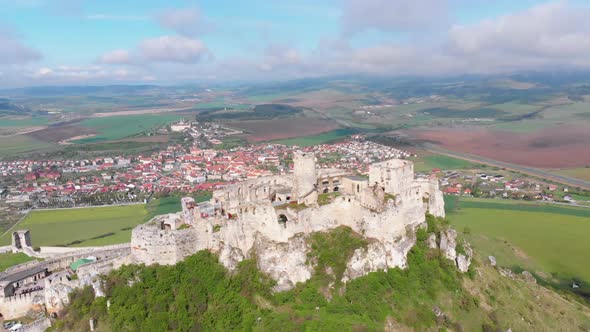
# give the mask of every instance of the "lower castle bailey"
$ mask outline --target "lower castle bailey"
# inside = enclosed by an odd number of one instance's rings
[[[209,250],[218,254],[222,264],[231,270],[243,259],[256,258],[259,268],[277,281],[276,291],[291,289],[297,282],[304,282],[310,278],[314,268],[306,257],[310,249],[305,240],[310,233],[327,231],[345,225],[371,241],[367,248],[356,250],[349,262],[342,281],[349,280],[374,271],[397,267],[406,267],[406,255],[415,243],[415,230],[425,224],[425,213],[444,217],[444,201],[436,179],[415,179],[412,162],[404,160],[390,160],[374,164],[370,167],[369,178],[362,178],[338,169],[316,169],[314,155],[299,152],[294,155],[294,170],[293,174],[265,177],[233,184],[215,192],[209,202],[197,204],[189,197],[182,200],[183,212],[159,216],[133,230],[131,244],[131,259],[137,263],[154,264],[174,264],[201,250]]]

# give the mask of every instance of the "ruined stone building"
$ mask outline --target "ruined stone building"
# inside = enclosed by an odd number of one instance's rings
[[[371,165],[368,179],[337,169],[316,169],[314,154],[299,153],[294,154],[294,170],[293,174],[264,177],[233,184],[215,192],[209,202],[197,204],[190,198],[182,199],[182,213],[158,216],[133,230],[131,248],[133,261],[148,264],[174,264],[188,256],[205,249],[218,253],[221,264],[233,270],[242,259],[255,257],[261,270],[277,280],[277,290],[286,290],[311,278],[313,267],[306,257],[310,249],[305,239],[313,232],[323,232],[343,225],[371,240],[367,248],[356,250],[347,267],[343,281],[361,276],[373,271],[406,266],[406,255],[415,242],[415,229],[424,225],[426,213],[444,217],[444,201],[436,180],[415,179],[412,162],[405,160],[390,160]]]

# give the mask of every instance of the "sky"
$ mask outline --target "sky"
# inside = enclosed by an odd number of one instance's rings
[[[161,1],[147,0],[0,0],[0,87],[51,85],[137,84],[180,84],[198,82],[267,81],[314,77],[363,74],[385,76],[416,75],[420,76],[507,73],[524,70],[590,69],[590,1],[484,0],[205,0],[198,1],[178,0]]]

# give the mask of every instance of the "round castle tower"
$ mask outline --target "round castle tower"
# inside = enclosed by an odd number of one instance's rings
[[[317,203],[317,175],[315,159],[315,155],[312,153],[307,153],[299,151],[294,153],[294,159],[293,157],[294,165],[293,188],[293,197],[297,199],[298,204],[304,203],[308,205]]]

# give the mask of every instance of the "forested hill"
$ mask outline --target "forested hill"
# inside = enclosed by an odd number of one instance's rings
[[[344,226],[327,233],[315,233],[309,239],[312,250],[310,257],[318,263],[312,279],[290,291],[279,293],[272,293],[273,281],[258,271],[254,261],[248,260],[241,263],[236,273],[230,274],[219,264],[216,256],[206,251],[200,252],[175,266],[126,266],[105,277],[105,289],[111,305],[107,311],[105,298],[94,298],[91,287],[77,291],[71,297],[71,304],[64,318],[56,322],[55,331],[88,331],[88,319],[97,319],[97,331],[338,331],[409,330],[495,331],[566,330],[586,330],[590,328],[590,320],[587,307],[575,301],[562,298],[556,293],[529,281],[501,276],[498,270],[482,262],[466,275],[459,274],[452,263],[441,256],[439,250],[427,249],[426,240],[429,232],[436,232],[447,224],[443,221],[430,218],[428,230],[420,230],[417,235],[418,242],[408,255],[409,268],[372,273],[344,284],[338,282],[343,266],[356,248],[366,245],[365,240]]]

